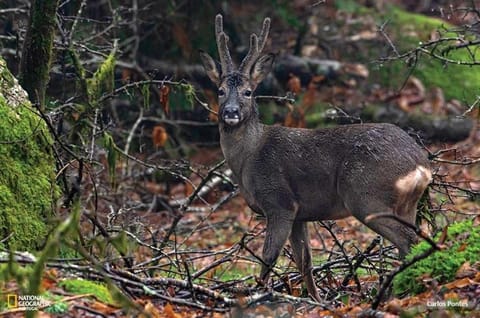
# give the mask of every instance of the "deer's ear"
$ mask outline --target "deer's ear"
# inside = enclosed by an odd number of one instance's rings
[[[205,52],[204,51],[200,51],[200,57],[204,68],[208,76],[214,84],[215,83],[218,87],[220,84],[220,75],[221,73],[219,64],[215,62],[211,56]]]
[[[250,74],[250,78],[252,83],[255,87],[265,78],[272,69],[275,58],[275,54],[271,53],[269,53],[257,59],[253,66],[252,66]]]

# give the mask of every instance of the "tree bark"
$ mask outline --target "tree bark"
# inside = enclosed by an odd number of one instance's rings
[[[49,74],[56,23],[55,17],[58,5],[58,0],[33,0],[31,4],[30,19],[22,52],[22,56],[20,64],[20,73],[19,77],[20,83],[28,93],[30,101],[42,110],[45,108],[45,93],[49,78]]]

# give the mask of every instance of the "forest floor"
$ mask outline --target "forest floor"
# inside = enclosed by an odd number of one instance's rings
[[[378,240],[376,234],[352,217],[334,222],[312,223],[310,229],[317,285],[326,302],[319,305],[307,299],[287,245],[281,256],[273,274],[273,292],[258,285],[256,279],[260,269],[259,257],[264,237],[264,222],[249,210],[241,195],[232,195],[231,188],[218,186],[203,196],[204,201],[195,200],[177,221],[169,240],[163,245],[159,242],[175,223],[175,213],[164,209],[151,209],[151,205],[138,205],[146,199],[154,200],[164,196],[166,189],[152,180],[122,180],[122,190],[110,192],[107,179],[101,185],[106,191],[98,190],[98,218],[104,224],[113,223],[127,233],[128,253],[134,265],[128,269],[118,257],[118,250],[106,247],[104,251],[93,245],[90,251],[93,257],[111,267],[107,281],[114,282],[129,295],[129,301],[119,301],[117,297],[102,297],[97,287],[71,287],[61,282],[78,277],[94,280],[106,275],[88,261],[75,258],[75,254],[48,262],[41,283],[46,302],[36,317],[168,317],[268,317],[427,317],[480,317],[480,312],[470,310],[479,306],[480,292],[480,272],[478,264],[464,264],[457,274],[456,279],[444,284],[438,284],[426,273],[422,282],[426,287],[426,291],[417,295],[390,296],[373,311],[371,307],[387,274],[401,264],[394,249],[385,242]],[[480,224],[479,203],[450,190],[450,202],[443,202],[439,210],[437,220],[444,218],[451,222],[476,216],[475,223]],[[436,182],[454,179],[469,183],[473,190],[480,186],[477,167],[470,165],[451,165],[435,162]],[[454,145],[441,145],[442,149],[452,147],[460,151],[464,157],[475,158],[480,154],[478,130],[469,139]],[[211,167],[222,158],[218,149],[200,149],[191,160],[197,166]],[[170,202],[190,195],[194,189],[187,183],[173,181],[169,190]],[[81,217],[81,231],[85,238],[101,235],[89,218]],[[111,205],[120,198],[126,201],[124,207],[137,205],[135,209],[124,209],[128,213],[112,215]],[[20,308],[7,308],[0,315],[10,317],[24,317],[25,311]],[[19,287],[17,283],[12,281],[1,288],[5,294],[15,294]],[[195,186],[202,182],[201,178],[190,177]],[[140,283],[143,289],[133,288],[132,282]],[[438,193],[430,191],[430,198],[433,202]],[[89,270],[82,269],[83,265],[91,266]],[[225,204],[217,204],[223,197]],[[233,312],[229,309],[234,301]],[[437,147],[429,146],[432,152]],[[423,223],[424,231],[429,228]],[[163,282],[164,277],[172,280]]]
[[[129,152],[136,160],[118,154],[117,162],[112,163],[107,150],[96,144],[95,160],[81,165],[73,159],[68,167],[69,178],[81,180],[80,207],[71,206],[59,208],[58,224],[78,212],[80,222],[68,224],[71,229],[68,235],[58,235],[58,253],[47,261],[41,271],[40,303],[35,305],[39,317],[242,317],[480,317],[480,263],[464,263],[459,267],[452,280],[441,284],[428,273],[418,278],[418,282],[425,290],[418,294],[394,295],[390,287],[381,284],[402,265],[394,248],[352,217],[334,222],[316,222],[309,225],[316,283],[323,301],[320,305],[308,298],[287,243],[278,261],[268,286],[260,286],[257,280],[260,271],[265,222],[251,211],[229,181],[225,166],[219,165],[223,158],[219,147],[191,147],[184,167],[180,159],[178,165],[183,177],[175,177],[158,166],[156,160],[167,152],[163,147],[165,140],[154,140],[148,144],[161,145],[151,154]],[[426,146],[431,155],[434,178],[426,200],[422,202],[418,227],[429,237],[445,231],[449,224],[467,219],[473,220],[474,226],[480,226],[480,135],[478,106],[466,115],[476,124],[470,137],[457,143],[434,142]],[[318,75],[305,87],[300,87],[300,80],[293,75],[284,86],[303,98],[291,108],[280,123],[289,126],[305,126],[308,118],[319,114],[313,108],[316,101],[321,100],[327,105],[358,104],[359,100],[382,106],[388,105],[407,113],[419,113],[423,115],[454,116],[449,109],[458,104],[429,94],[420,80],[412,76],[399,93],[383,87],[364,93],[361,79],[368,68],[361,64],[346,64],[351,72],[336,82]],[[0,308],[0,317],[25,317],[26,309],[18,306],[18,298],[37,277],[23,269],[17,271],[18,279],[0,283],[0,293],[8,298],[8,303]],[[39,259],[29,254],[16,254],[18,262],[30,270]],[[128,135],[136,129],[117,122],[115,137]],[[142,127],[142,132],[133,138],[149,138],[150,127]],[[375,307],[380,293],[386,294]],[[468,106],[459,105],[462,113]]]

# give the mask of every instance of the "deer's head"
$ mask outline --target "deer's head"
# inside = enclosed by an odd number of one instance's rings
[[[219,119],[222,124],[232,127],[234,127],[251,118],[258,116],[254,97],[254,91],[258,85],[270,71],[272,67],[274,59],[274,54],[268,54],[261,56],[261,52],[265,46],[270,26],[270,19],[266,18],[263,23],[263,27],[259,37],[255,34],[251,34],[249,51],[237,69],[234,66],[228,48],[228,38],[223,29],[223,19],[220,14],[216,16],[215,25],[216,40],[220,59],[220,63],[215,62],[211,56],[204,52],[200,52],[201,59],[208,76],[218,86],[219,112]]]

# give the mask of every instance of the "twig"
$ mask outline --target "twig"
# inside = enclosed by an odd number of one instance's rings
[[[383,299],[386,292],[388,288],[393,280],[395,276],[402,272],[415,263],[427,257],[433,253],[437,250],[437,246],[434,242],[435,245],[423,253],[415,256],[410,260],[403,263],[398,267],[387,275],[380,288],[376,297],[371,306],[371,309],[376,310]]]
[[[282,97],[280,96],[269,96],[263,95],[255,96],[255,99],[258,100],[263,100],[261,99],[269,100],[273,100],[277,102],[284,103],[288,102],[289,103],[295,103],[295,99],[293,95],[292,97],[292,94],[288,94]]]
[[[333,232],[332,229],[332,225],[328,225],[324,222],[322,221],[318,222],[328,231],[333,238],[335,243],[340,249],[347,264],[348,264],[350,277],[354,277],[353,278],[357,287],[358,292],[359,291],[361,290],[361,286],[360,282],[353,265],[344,248],[342,243],[341,243]]]

